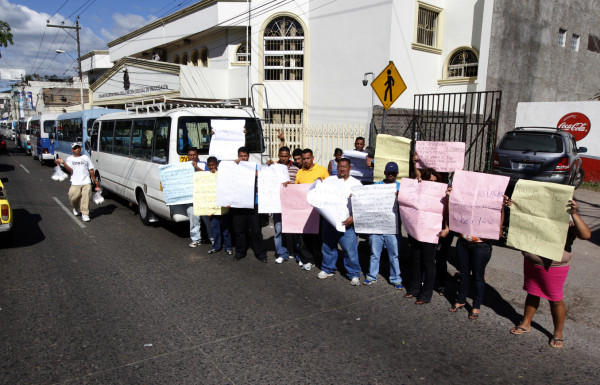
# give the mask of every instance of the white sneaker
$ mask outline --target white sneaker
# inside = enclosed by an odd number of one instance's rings
[[[275,263],[280,264],[284,262],[285,261],[287,261],[282,258],[283,257],[279,257],[275,259]]]
[[[351,284],[352,286],[356,286],[360,285],[360,279],[357,277],[355,277],[351,279]]]
[[[89,216],[84,214],[82,216],[82,220],[85,222],[89,222],[90,220]]]
[[[333,273],[328,273],[322,270],[322,271],[319,272],[317,276],[320,279],[325,279],[334,275]]]
[[[302,267],[303,270],[310,271],[313,265],[312,263],[305,263],[307,264],[303,264]]]
[[[303,265],[303,263],[299,260],[298,259],[298,264],[301,268]]]
[[[80,214],[74,207],[73,209],[73,213],[75,216],[79,216]]]
[[[200,241],[192,241],[189,245],[189,247],[194,248],[198,247],[200,245]]]

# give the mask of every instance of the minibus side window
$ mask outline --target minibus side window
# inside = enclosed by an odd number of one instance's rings
[[[165,164],[168,162],[169,142],[170,118],[157,118],[154,129],[153,142],[154,147],[152,161],[156,163]]]
[[[115,127],[114,121],[102,121],[100,133],[100,152],[112,153],[113,151],[114,125]]]

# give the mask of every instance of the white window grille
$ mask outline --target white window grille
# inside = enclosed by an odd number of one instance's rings
[[[250,46],[246,43],[248,42],[243,42],[238,48],[236,52],[236,60],[237,62],[246,63],[250,63],[251,61],[251,57]]]
[[[416,38],[417,43],[436,48],[438,47],[438,31],[439,33],[438,24],[439,12],[433,9],[424,6],[420,4],[418,11],[417,40]]]
[[[264,36],[264,65],[265,69],[264,76],[265,80],[303,80],[304,54],[304,32],[299,22],[292,18],[283,16],[276,19],[269,23],[265,29]]]
[[[567,30],[563,28],[559,28],[558,36],[557,38],[557,42],[558,46],[563,47],[565,47],[566,34]]]
[[[270,110],[265,110],[264,115],[266,121],[273,124],[293,124],[302,125],[302,109],[268,109]]]
[[[570,51],[578,51],[579,49],[580,39],[580,35],[574,34],[572,36],[570,49],[572,50]]]
[[[453,54],[450,58],[448,64],[447,74],[447,78],[468,77],[477,77],[478,69],[478,60],[477,56],[474,51],[467,49],[461,49]]]

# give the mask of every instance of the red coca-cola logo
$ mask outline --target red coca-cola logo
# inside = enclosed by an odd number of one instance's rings
[[[586,137],[590,130],[591,124],[589,118],[585,115],[581,113],[577,112],[573,112],[566,115],[561,118],[558,123],[557,127],[572,134],[577,141],[579,141],[585,137]]]

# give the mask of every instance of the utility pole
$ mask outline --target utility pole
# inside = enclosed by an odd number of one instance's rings
[[[83,111],[85,109],[83,95],[83,84],[82,71],[80,49],[80,43],[79,32],[81,28],[79,25],[79,17],[77,15],[76,26],[53,25],[47,24],[47,27],[52,27],[64,29],[75,29],[76,31],[77,54],[78,69],[79,73],[80,85],[80,97],[81,107]],[[49,23],[49,19],[47,22]]]

